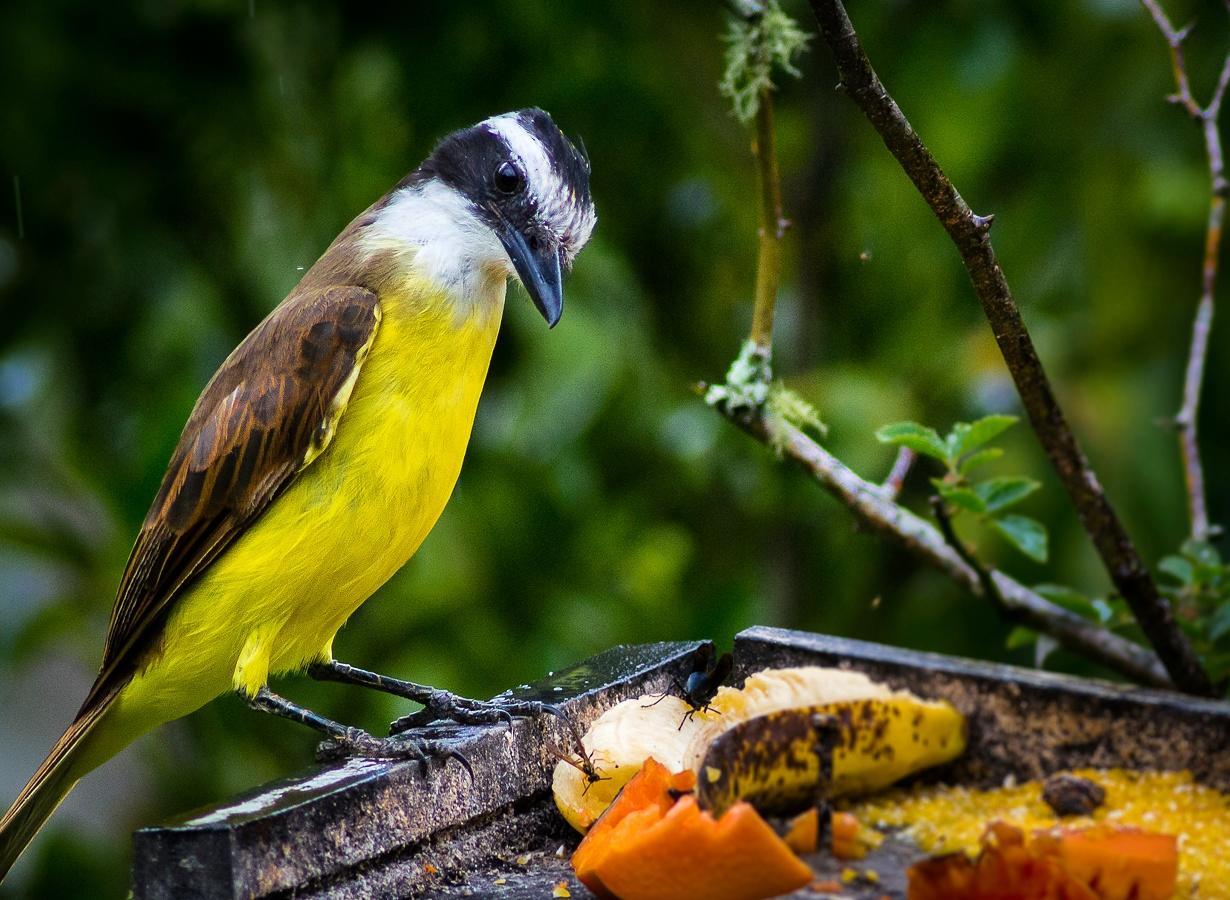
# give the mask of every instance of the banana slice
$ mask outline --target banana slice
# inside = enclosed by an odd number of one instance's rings
[[[749,720],[791,710],[807,719],[814,714],[833,716],[838,720],[840,735],[834,757],[830,796],[875,791],[911,773],[956,758],[965,748],[964,718],[945,701],[926,701],[906,691],[894,691],[857,672],[821,667],[801,667],[761,671],[747,678],[742,689],[722,687],[705,710],[694,710],[679,697],[650,695],[619,703],[596,720],[582,740],[601,781],[591,782],[580,769],[563,761],[556,766],[552,785],[557,807],[573,827],[584,833],[650,755],[675,773],[687,769],[697,772],[698,784],[746,784],[753,794],[772,783],[786,782],[790,797],[816,792],[819,768],[790,764],[794,754],[770,754],[778,762],[760,766],[754,773],[737,761],[743,754],[730,753],[731,765],[705,765],[710,746],[721,734]],[[724,791],[725,802],[737,798],[742,787]]]
[[[679,761],[686,756],[694,734],[708,729],[716,733],[721,729],[711,724],[707,715],[688,716],[691,707],[679,697],[648,695],[625,701],[602,714],[583,737],[582,743],[598,780],[591,780],[577,765],[561,760],[554,770],[553,790],[557,806],[570,824],[583,834],[610,804],[622,788],[640,769],[645,759],[651,756],[662,761],[672,773],[684,770]]]

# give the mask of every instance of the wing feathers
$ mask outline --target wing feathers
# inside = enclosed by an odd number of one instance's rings
[[[334,286],[306,294],[293,294],[246,338],[223,364],[197,401],[138,537],[121,582],[108,631],[100,674],[81,711],[83,715],[119,681],[128,677],[154,642],[177,596],[225,550],[327,446],[342,415],[379,324],[380,312],[375,293],[357,286]]]

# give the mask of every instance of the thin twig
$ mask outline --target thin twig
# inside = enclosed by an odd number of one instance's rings
[[[1213,695],[1209,678],[1113,508],[1066,421],[989,240],[990,217],[975,216],[880,81],[862,47],[841,0],[809,0],[824,39],[834,56],[843,88],[863,112],[948,233],[960,255],[1018,391],[1033,428],[1119,593],[1124,597],[1178,688],[1192,694]]]
[[[898,450],[896,457],[890,471],[881,487],[882,494],[891,501],[896,501],[904,487],[904,483],[917,457],[917,452],[902,445]]]
[[[1215,293],[1228,187],[1218,121],[1221,107],[1230,79],[1230,54],[1226,58],[1210,102],[1202,108],[1192,93],[1182,45],[1191,27],[1176,30],[1157,0],[1141,0],[1162,34],[1170,50],[1176,91],[1169,99],[1184,108],[1202,128],[1210,177],[1210,197],[1202,271],[1201,292],[1193,322],[1191,340],[1183,387],[1182,405],[1173,422],[1177,430],[1188,498],[1192,539],[1199,541],[1208,541],[1213,531],[1208,514],[1204,474],[1198,443],[1198,412],[1215,306]]]
[[[763,358],[770,359],[775,304],[780,278],[780,244],[785,228],[782,210],[780,179],[776,150],[772,91],[766,90],[761,93],[756,119],[756,137],[753,147],[757,162],[758,182],[760,190],[760,216],[759,243],[753,316],[750,338]]]
[[[885,498],[881,487],[863,479],[798,428],[776,418],[771,419],[718,405],[718,411],[765,445],[781,448],[781,453],[798,464],[863,523],[888,536],[976,596],[983,597],[986,589],[977,571],[950,546],[936,527],[907,509]],[[991,569],[988,573],[1001,597],[1006,613],[1014,619],[1052,637],[1063,647],[1101,664],[1141,684],[1167,688],[1174,685],[1156,656],[1150,651],[1052,603],[1001,571]]]
[[[1176,84],[1176,93],[1169,98],[1171,102],[1184,106],[1192,116],[1198,118],[1202,112],[1191,92],[1184,56],[1183,43],[1190,29],[1190,25],[1181,30],[1175,29],[1156,0],[1141,0],[1142,4],[1150,14],[1165,38],[1170,49],[1173,72]]]
[[[945,541],[969,567],[975,571],[982,589],[983,596],[991,601],[1002,614],[1014,618],[1015,612],[1005,600],[999,590],[989,569],[981,563],[956,534],[946,502],[938,495],[931,495],[930,502],[933,512]]]

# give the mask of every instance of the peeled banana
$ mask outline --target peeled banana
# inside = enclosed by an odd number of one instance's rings
[[[951,760],[965,750],[964,717],[945,701],[926,701],[907,691],[894,691],[860,673],[820,666],[766,670],[749,676],[742,688],[721,687],[707,708],[696,711],[679,697],[652,695],[625,701],[604,713],[585,734],[582,742],[601,781],[593,781],[575,766],[562,761],[554,771],[553,789],[557,807],[574,828],[584,833],[650,755],[673,772],[696,771],[701,798],[718,809],[742,797],[762,796],[771,807],[781,808],[815,793],[820,785],[819,756],[815,751],[816,716],[832,723],[835,733],[831,782],[824,791],[827,797],[878,790],[913,772]],[[731,731],[756,719],[757,724]]]

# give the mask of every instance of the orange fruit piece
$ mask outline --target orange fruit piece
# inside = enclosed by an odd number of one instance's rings
[[[831,835],[832,852],[835,857],[845,860],[864,858],[868,848],[860,839],[862,828],[861,823],[853,814],[846,812],[837,812],[832,815],[831,824]]]
[[[819,811],[813,807],[791,820],[784,840],[792,851],[799,855],[805,855],[815,852],[818,845],[819,823]]]
[[[695,785],[690,772],[674,776],[651,758],[592,827],[573,856],[573,867],[581,881],[599,896],[627,900],[691,900],[758,900],[798,889],[811,881],[813,874],[753,808],[745,802],[737,802],[717,820],[699,808],[693,795],[680,792]]]
[[[1148,832],[1132,828],[1102,825],[1076,830],[1059,831],[1057,841],[1057,855],[1066,870],[1086,884],[1094,885],[1099,900],[1167,900],[1175,893],[1178,871],[1178,848],[1175,836]],[[1044,832],[1035,837],[1040,844],[1054,836]]]
[[[1175,891],[1178,866],[1177,843],[1173,836],[1105,825],[1081,829],[1036,832],[1028,841],[1020,829],[1001,822],[992,822],[983,838],[983,848],[975,861],[960,853],[937,857],[910,867],[908,900],[1123,900],[1168,900]]]
[[[682,900],[706,898],[713,900],[758,900],[792,891],[809,883],[814,876],[810,868],[799,860],[749,803],[737,802],[716,821],[709,813],[701,811],[693,796],[684,796],[658,822],[642,830],[632,815],[612,836],[612,848],[595,873],[606,888],[624,900]]]
[[[572,865],[580,880],[601,897],[611,897],[610,893],[604,890],[595,873],[598,861],[609,851],[611,833],[630,815],[654,810],[656,814],[640,820],[647,824],[657,821],[674,805],[676,799],[671,790],[694,790],[695,776],[690,771],[676,776],[650,756],[645,761],[641,769],[620,791],[612,802],[591,827],[572,857]],[[680,788],[674,788],[678,781]]]

